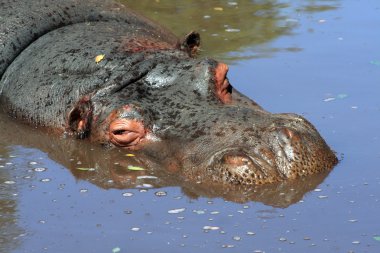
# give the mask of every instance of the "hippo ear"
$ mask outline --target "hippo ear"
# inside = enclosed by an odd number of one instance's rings
[[[87,137],[90,131],[90,127],[92,115],[92,106],[90,101],[88,98],[84,98],[79,101],[69,113],[68,118],[68,126],[71,131],[76,134],[78,139],[83,139]]]
[[[192,31],[183,38],[180,44],[180,49],[189,53],[190,56],[195,56],[197,53],[199,49],[200,45],[200,37],[199,33]]]

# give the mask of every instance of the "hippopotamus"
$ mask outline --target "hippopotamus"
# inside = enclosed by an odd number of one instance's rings
[[[289,113],[273,114],[265,110],[253,101],[233,88],[227,77],[228,66],[214,59],[197,57],[200,40],[199,34],[193,31],[180,39],[164,28],[118,3],[98,0],[77,1],[73,0],[0,0],[0,102],[4,111],[15,118],[51,132],[99,143],[109,149],[121,149],[128,153],[133,152],[161,164],[170,171],[180,173],[190,180],[206,182],[210,181],[225,184],[254,185],[290,180],[331,169],[337,162],[337,158],[313,125],[301,116]]]

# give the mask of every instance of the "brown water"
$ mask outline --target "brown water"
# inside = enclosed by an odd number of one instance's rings
[[[380,2],[375,0],[319,1],[166,1],[128,1],[126,4],[168,27],[180,36],[192,30],[201,31],[203,47],[202,55],[224,60],[230,64],[229,79],[234,86],[272,112],[294,112],[302,114],[314,124],[342,160],[329,175],[319,175],[295,182],[251,189],[222,188],[194,184],[159,171],[131,171],[125,169],[127,165],[141,165],[138,160],[121,153],[111,153],[88,143],[45,134],[36,129],[15,122],[0,114],[0,252],[277,252],[380,252],[380,98]]]

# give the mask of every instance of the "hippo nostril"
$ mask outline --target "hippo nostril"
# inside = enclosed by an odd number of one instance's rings
[[[223,156],[223,162],[226,164],[234,166],[240,166],[247,165],[251,163],[250,159],[247,156],[243,155],[233,155],[227,154]]]
[[[278,136],[279,140],[285,143],[289,144],[293,143],[298,142],[301,140],[301,136],[295,131],[287,127],[283,127],[283,128],[278,129],[275,131],[277,136]]]
[[[289,130],[291,129],[285,128],[281,130],[282,134],[286,137],[284,138],[290,139],[292,138],[294,134],[293,131]]]

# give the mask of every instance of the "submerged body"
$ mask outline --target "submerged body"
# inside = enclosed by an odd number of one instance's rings
[[[167,31],[117,4],[95,0],[85,1],[64,0],[53,6],[50,1],[33,1],[28,12],[12,13],[28,1],[10,1],[0,1],[0,16],[4,21],[0,26],[0,51],[3,58],[0,63],[0,101],[7,112],[30,123],[113,147],[118,147],[130,150],[141,150],[148,159],[159,161],[171,171],[179,171],[191,179],[236,184],[260,184],[290,179],[331,169],[337,162],[336,157],[316,130],[306,119],[294,114],[271,114],[251,100],[233,89],[227,78],[228,66],[211,59],[196,59],[193,54],[199,46],[199,35],[192,32],[181,41]]]

